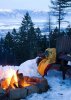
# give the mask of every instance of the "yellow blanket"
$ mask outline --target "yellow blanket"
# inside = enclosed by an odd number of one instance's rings
[[[55,63],[56,61],[56,49],[54,48],[49,48],[44,51],[46,52],[47,50],[48,54],[49,55],[45,55],[45,58],[40,62],[38,66],[38,70],[39,74],[42,74],[40,75],[44,76],[46,71],[49,67],[49,64]]]

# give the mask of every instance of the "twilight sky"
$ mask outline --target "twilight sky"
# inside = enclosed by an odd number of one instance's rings
[[[30,10],[28,9],[35,10],[49,10],[49,7],[48,7],[50,3],[50,0],[0,0],[0,9],[26,9]]]

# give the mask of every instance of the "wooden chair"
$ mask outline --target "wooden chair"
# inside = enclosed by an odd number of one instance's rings
[[[57,37],[56,47],[57,57],[57,61],[60,65],[61,63],[61,68],[63,79],[65,79],[65,75],[67,72],[67,70],[71,67],[67,65],[68,61],[71,61],[71,56],[66,55],[69,54],[71,54],[71,37],[67,36],[63,36],[58,38]],[[70,69],[70,71],[71,71],[71,70]]]

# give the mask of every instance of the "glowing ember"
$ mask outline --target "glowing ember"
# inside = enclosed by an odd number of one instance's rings
[[[2,80],[1,81],[1,86],[3,89],[7,89],[9,87],[11,78],[7,78]]]

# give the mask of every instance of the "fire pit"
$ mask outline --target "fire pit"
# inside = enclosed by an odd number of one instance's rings
[[[23,99],[27,97],[29,95],[33,93],[39,93],[46,92],[48,89],[48,84],[46,79],[44,78],[33,77],[23,76],[23,74],[22,73],[18,73],[18,70],[15,76],[14,74],[11,78],[10,80],[10,78],[4,79],[0,81],[0,96],[1,100],[10,100]]]

